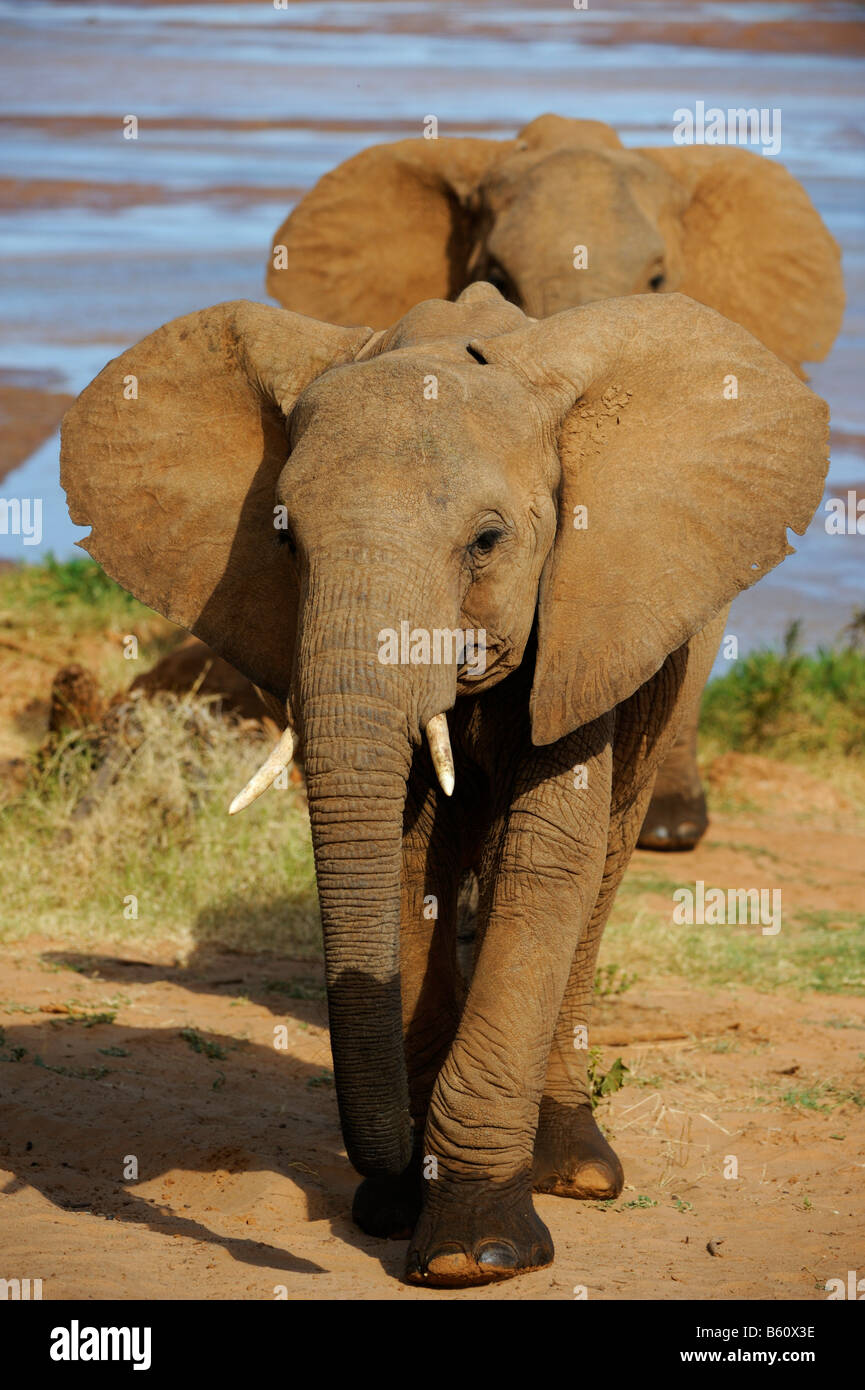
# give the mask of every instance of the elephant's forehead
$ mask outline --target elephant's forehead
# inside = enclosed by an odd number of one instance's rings
[[[374,451],[379,458],[400,457],[423,441],[431,459],[461,456],[470,448],[477,456],[520,457],[537,442],[540,414],[530,389],[508,369],[476,361],[463,343],[439,344],[436,350],[409,348],[388,353],[381,357],[337,368],[316,381],[301,395],[292,418],[292,442],[313,436],[323,445],[328,440],[344,454]]]
[[[487,190],[487,198],[494,210],[501,212],[511,207],[533,211],[563,212],[587,201],[598,202],[619,201],[632,195],[638,198],[652,185],[658,193],[671,182],[659,168],[643,157],[626,151],[613,151],[583,148],[566,148],[550,152],[539,152],[516,157],[492,175]]]

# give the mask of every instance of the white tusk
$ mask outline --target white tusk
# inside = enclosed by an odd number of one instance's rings
[[[292,760],[296,746],[294,733],[290,727],[286,727],[277,744],[260,768],[237,796],[233,800],[229,808],[229,815],[233,815],[247,807],[272,785],[278,775],[288,767]]]
[[[427,723],[425,731],[429,744],[432,759],[439,783],[445,795],[452,796],[455,784],[455,775],[453,758],[446,716],[444,713],[435,716]]]

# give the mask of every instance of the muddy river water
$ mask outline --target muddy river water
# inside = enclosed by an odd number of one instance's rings
[[[811,370],[813,387],[829,401],[834,425],[828,495],[865,492],[865,122],[862,9],[855,4],[607,3],[580,10],[562,0],[458,4],[395,0],[324,3],[59,3],[55,0],[0,3],[3,79],[0,103],[0,381],[56,391],[79,391],[109,358],[166,320],[221,300],[265,297],[262,274],[273,232],[294,200],[332,165],[372,142],[420,134],[425,116],[436,114],[440,133],[508,136],[544,110],[613,124],[626,145],[670,144],[678,108],[755,106],[782,113],[780,160],[802,181],[842,248],[849,303],[842,332],[829,359]],[[789,619],[801,617],[807,643],[830,642],[865,598],[865,535],[828,535],[822,508],[794,557],[736,603],[729,626],[744,647],[777,640]],[[69,555],[75,539],[57,479],[58,439],[56,433],[2,482],[3,495],[44,499],[41,543],[0,534],[0,557],[34,560],[47,549]],[[138,140],[123,139],[123,117],[138,117]]]

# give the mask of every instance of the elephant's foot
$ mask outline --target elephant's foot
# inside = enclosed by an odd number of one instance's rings
[[[705,794],[701,787],[699,792],[688,794],[656,792],[651,801],[637,843],[640,848],[661,851],[681,851],[693,849],[701,839],[708,825],[708,818]]]
[[[624,1184],[624,1175],[621,1162],[597,1126],[589,1102],[571,1107],[547,1098],[542,1101],[534,1154],[533,1179],[534,1190],[576,1199],[591,1200],[610,1200],[620,1195]]]
[[[449,1182],[439,1179],[430,1184],[426,1204],[410,1243],[405,1277],[409,1283],[434,1287],[463,1287],[499,1281],[548,1266],[553,1261],[553,1244],[549,1231],[534,1211],[528,1174],[521,1174],[518,1182],[498,1183],[491,1181]]]
[[[403,1174],[396,1178],[365,1178],[356,1191],[352,1208],[353,1221],[367,1234],[386,1239],[409,1239],[417,1223],[422,1207],[422,1181],[420,1164],[414,1161]]]

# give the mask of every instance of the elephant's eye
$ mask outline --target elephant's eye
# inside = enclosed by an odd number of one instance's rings
[[[472,555],[476,558],[486,558],[505,534],[499,527],[488,527],[479,533],[469,547]]]
[[[659,272],[652,276],[649,281],[649,287],[653,292],[657,292],[661,290],[665,282],[665,277],[663,273]]]

